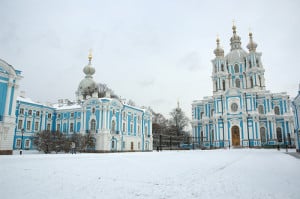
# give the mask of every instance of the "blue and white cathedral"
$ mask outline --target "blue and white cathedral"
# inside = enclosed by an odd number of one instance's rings
[[[33,142],[33,136],[38,132],[45,130],[62,132],[68,136],[78,133],[84,134],[91,133],[96,141],[95,151],[99,152],[122,151],[152,151],[152,117],[151,112],[147,109],[131,106],[120,100],[111,97],[108,91],[105,97],[99,97],[99,93],[98,84],[94,81],[92,76],[95,72],[95,68],[91,65],[92,55],[90,54],[88,63],[83,70],[85,76],[81,81],[76,92],[76,101],[64,100],[60,100],[55,104],[48,104],[38,103],[26,97],[24,92],[17,92],[19,81],[22,77],[20,71],[16,70],[4,61],[0,60],[0,87],[1,91],[0,128],[0,153],[7,154],[11,154],[12,150],[21,149],[35,149]]]
[[[205,97],[201,100],[195,100],[192,104],[192,122],[193,134],[196,143],[205,148],[219,148],[231,146],[236,147],[267,147],[281,145],[294,145],[294,123],[293,114],[291,110],[291,103],[289,97],[286,93],[272,93],[266,89],[264,74],[265,70],[261,59],[262,53],[256,51],[257,45],[253,40],[252,33],[249,33],[249,42],[247,46],[248,52],[243,49],[241,45],[241,38],[237,34],[235,25],[232,26],[233,34],[230,40],[231,51],[224,57],[224,51],[220,46],[219,38],[217,38],[217,46],[214,51],[215,57],[212,61],[212,72],[213,96]]]

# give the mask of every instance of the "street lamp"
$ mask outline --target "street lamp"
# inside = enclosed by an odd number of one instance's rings
[[[22,155],[23,143],[23,141],[24,129],[21,130],[21,136],[22,134],[21,139],[21,146],[20,155]]]

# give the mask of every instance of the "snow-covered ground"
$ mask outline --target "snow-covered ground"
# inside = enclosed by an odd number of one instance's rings
[[[33,199],[62,198],[66,199],[77,198],[105,198],[139,199],[150,198],[156,199],[163,198],[223,198],[261,198],[268,199],[281,198],[300,199],[300,160],[287,154],[283,151],[256,149],[243,149],[223,150],[196,151],[172,151],[137,153],[84,154],[30,154],[7,156],[0,156],[0,199]]]

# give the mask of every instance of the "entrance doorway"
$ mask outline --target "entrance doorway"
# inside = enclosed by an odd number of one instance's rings
[[[231,131],[232,133],[232,146],[240,146],[240,136],[239,127],[237,126],[233,126]]]

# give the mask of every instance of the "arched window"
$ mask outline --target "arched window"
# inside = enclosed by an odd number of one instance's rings
[[[258,76],[259,80],[259,86],[261,87],[262,86],[261,81],[261,76]]]
[[[200,140],[202,143],[203,141],[203,131],[201,131]]]
[[[223,87],[223,91],[225,91],[225,80],[223,80],[222,83]]]
[[[264,114],[264,109],[263,105],[259,105],[258,108],[259,115],[260,114]]]
[[[250,88],[253,88],[253,79],[254,78],[250,77]]]
[[[260,60],[256,59],[256,66],[259,67],[259,61]]]
[[[91,121],[91,130],[96,130],[96,121],[97,120],[93,119]]]
[[[221,71],[224,71],[224,64],[221,64]]]
[[[215,91],[218,91],[218,84],[216,80],[215,83]]]
[[[212,117],[214,113],[214,109],[211,109],[211,117]]]
[[[240,88],[240,79],[236,79],[235,82],[237,88]]]
[[[250,59],[248,63],[249,63],[249,68],[252,68],[252,65]]]
[[[239,68],[238,64],[235,64],[234,67],[234,71],[235,73],[239,73]]]
[[[214,130],[212,128],[211,133],[211,142],[214,142]]]
[[[111,125],[111,131],[114,132],[115,132],[115,127],[116,125],[115,120],[112,120],[112,125],[111,123],[112,127]]]
[[[200,116],[201,114],[201,119],[203,119],[204,112],[201,112]]]
[[[274,111],[275,115],[280,115],[280,111],[278,106],[275,106]]]
[[[260,133],[261,141],[262,143],[266,143],[266,136],[265,127],[261,127],[260,129]]]
[[[282,142],[282,134],[281,129],[279,126],[276,130],[277,137],[277,141],[280,142]]]

